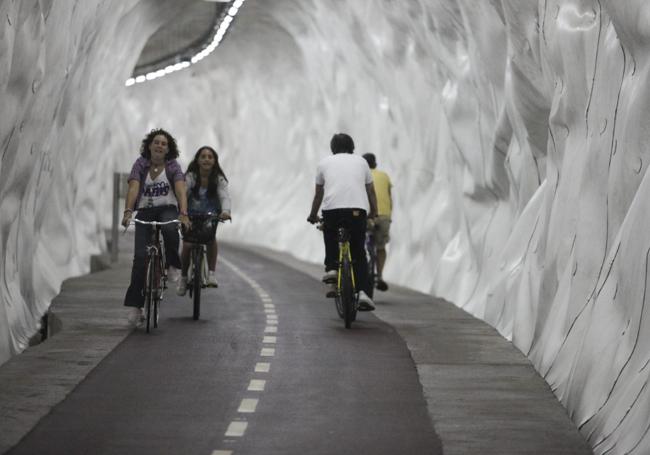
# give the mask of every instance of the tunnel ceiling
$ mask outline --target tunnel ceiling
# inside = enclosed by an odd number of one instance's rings
[[[214,27],[230,2],[223,1],[190,0],[182,15],[178,16],[163,26],[149,38],[140,56],[133,73],[135,75],[142,74],[160,68],[161,65],[165,65],[176,61],[188,51],[201,45],[213,35]]]

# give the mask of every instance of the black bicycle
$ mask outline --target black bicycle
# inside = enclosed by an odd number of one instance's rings
[[[144,313],[146,332],[149,333],[152,328],[157,328],[159,323],[160,309],[160,304],[163,298],[164,291],[167,287],[167,277],[164,247],[161,236],[161,228],[166,225],[171,224],[181,224],[177,219],[164,222],[150,221],[144,221],[133,218],[132,223],[150,226],[150,236],[146,247],[145,268],[146,272],[144,289],[145,295]]]
[[[216,232],[217,224],[221,221],[216,214],[208,212],[204,214],[190,214],[191,228],[182,234],[185,241],[192,243],[188,273],[187,284],[190,298],[193,300],[193,319],[198,320],[200,316],[201,294],[202,288],[208,287],[208,276],[209,270],[207,256],[207,244],[214,240]]]

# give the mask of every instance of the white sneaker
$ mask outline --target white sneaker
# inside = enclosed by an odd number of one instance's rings
[[[337,277],[337,271],[335,270],[330,270],[325,273],[325,275],[323,275],[322,280],[325,283],[332,283],[336,281]]]
[[[208,276],[207,282],[207,286],[217,288],[218,286],[218,282],[216,281],[215,272],[213,271],[209,271]]]
[[[172,266],[171,265],[168,269],[167,275],[169,283],[170,282],[177,282],[179,279],[181,275],[181,271],[178,269]]]
[[[129,312],[128,321],[130,325],[133,325],[137,327],[141,325],[144,319],[144,315],[142,310],[141,308],[131,307]]]
[[[359,310],[362,311],[371,311],[375,310],[375,306],[373,301],[372,300],[364,291],[360,291],[359,294]]]
[[[186,294],[187,290],[187,277],[181,276],[178,282],[176,293],[180,296],[184,296]]]

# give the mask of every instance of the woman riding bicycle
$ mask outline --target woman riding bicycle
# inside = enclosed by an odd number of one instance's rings
[[[203,146],[198,149],[193,160],[188,167],[186,175],[189,215],[196,214],[212,213],[217,215],[220,220],[230,220],[231,203],[228,188],[228,181],[219,163],[217,153],[212,147]],[[214,287],[218,286],[215,276],[215,271],[218,252],[216,236],[207,244],[208,252],[208,285]],[[191,244],[184,239],[182,251],[182,276],[178,283],[177,294],[183,296],[187,290],[187,279]],[[216,219],[212,227],[216,231]]]
[[[145,136],[141,143],[140,156],[135,162],[128,179],[128,188],[122,224],[125,228],[130,224],[133,212],[137,210],[137,219],[144,221],[168,221],[178,218],[183,224],[188,225],[186,188],[185,179],[181,168],[176,159],[179,154],[176,141],[172,135],[163,129],[154,129]],[[134,254],[131,281],[125,297],[125,306],[133,308],[129,317],[130,323],[140,323],[143,318],[145,271],[146,248],[150,226],[136,225]],[[181,263],[178,253],[179,241],[178,231],[174,225],[167,225],[162,230],[165,248],[166,262],[168,266],[180,269]]]

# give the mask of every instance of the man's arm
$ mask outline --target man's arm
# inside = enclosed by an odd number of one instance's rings
[[[318,211],[321,205],[323,199],[324,193],[324,186],[316,184],[315,187],[315,192],[313,200],[312,205],[311,211],[307,221],[313,224],[318,221]]]
[[[370,213],[368,214],[368,218],[375,218],[377,215],[377,201],[373,182],[365,185],[368,198],[370,206]]]

